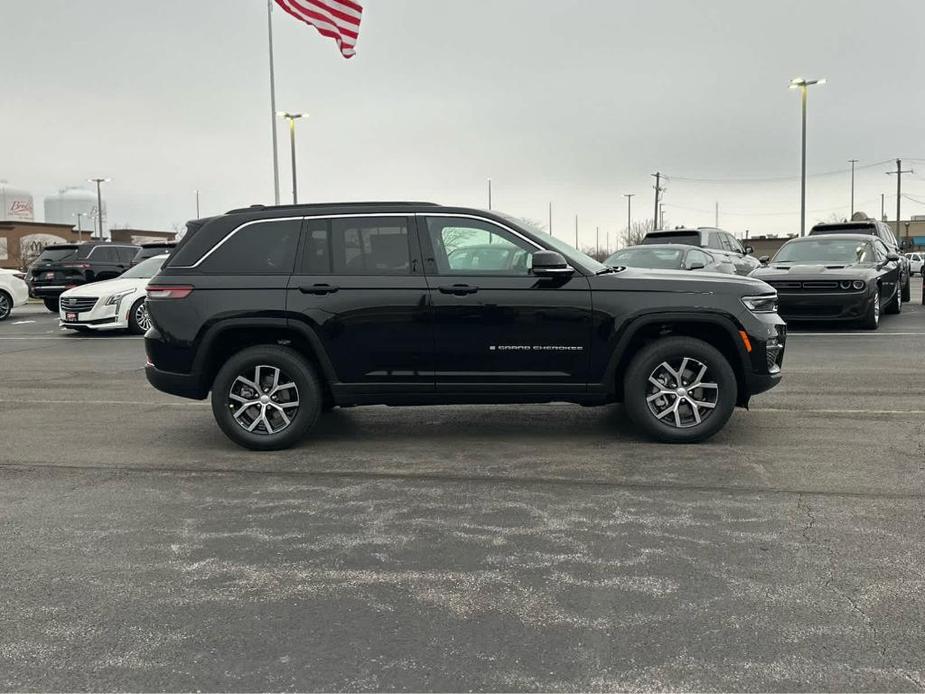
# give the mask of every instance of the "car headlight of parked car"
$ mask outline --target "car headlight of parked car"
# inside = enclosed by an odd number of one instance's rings
[[[116,313],[118,313],[120,309],[121,303],[123,299],[133,293],[135,291],[130,289],[116,294],[110,295],[107,299],[105,303],[107,305],[114,305]]]
[[[746,296],[741,298],[742,303],[751,311],[755,313],[773,313],[777,311],[778,307],[778,297],[776,293],[771,295],[751,296]]]

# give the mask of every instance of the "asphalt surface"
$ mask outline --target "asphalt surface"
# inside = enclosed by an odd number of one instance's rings
[[[808,326],[790,334],[783,384],[736,413],[724,431],[702,446],[665,446],[642,441],[624,420],[619,407],[585,408],[569,405],[349,409],[326,414],[314,436],[292,451],[259,455],[234,447],[215,427],[208,404],[171,398],[146,386],[140,338],[63,334],[41,306],[18,309],[0,332],[0,690],[803,690],[925,691],[925,314],[917,278],[911,304],[873,333]]]

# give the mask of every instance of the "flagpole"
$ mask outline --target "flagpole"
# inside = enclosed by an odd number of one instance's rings
[[[275,94],[274,56],[273,45],[272,22],[272,8],[273,0],[267,0],[268,36],[269,58],[270,88],[271,112],[272,137],[273,159],[274,189],[274,204],[279,205],[280,201],[279,174],[278,155],[277,132],[277,118]]]

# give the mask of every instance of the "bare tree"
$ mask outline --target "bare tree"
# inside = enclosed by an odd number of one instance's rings
[[[654,230],[655,226],[652,218],[641,221],[633,222],[630,228],[624,231],[621,237],[624,247],[638,245],[640,244],[647,233]]]
[[[603,248],[599,249],[593,246],[587,246],[579,249],[585,254],[602,263],[610,254]]]

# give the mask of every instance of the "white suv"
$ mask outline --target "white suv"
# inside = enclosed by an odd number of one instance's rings
[[[128,330],[135,334],[143,334],[150,326],[145,300],[147,283],[158,271],[168,256],[164,254],[150,258],[129,269],[117,278],[82,285],[61,293],[59,304],[59,323],[62,327],[79,331]]]
[[[925,254],[915,252],[911,253],[907,253],[906,256],[909,260],[910,266],[910,271],[913,275],[918,273],[925,277]]]

